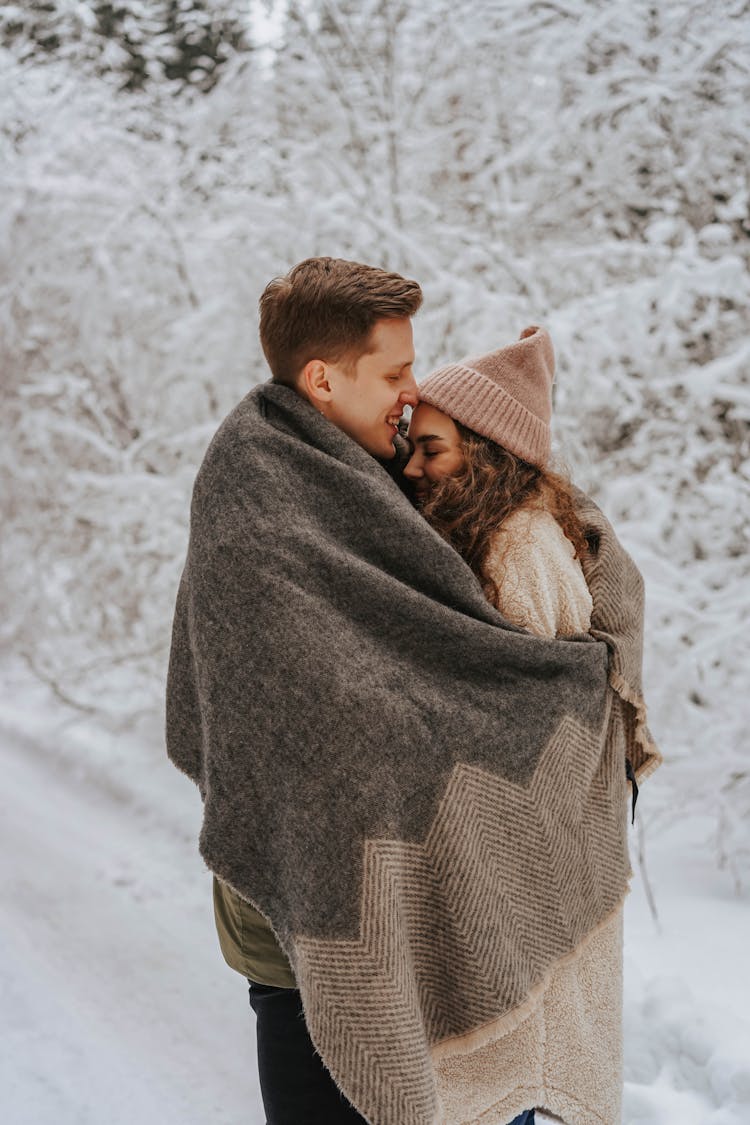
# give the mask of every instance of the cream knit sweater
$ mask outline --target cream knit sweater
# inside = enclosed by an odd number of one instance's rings
[[[498,585],[500,597],[497,608],[511,623],[519,625],[540,636],[553,637],[588,631],[590,624],[592,600],[573,547],[552,515],[543,509],[533,507],[519,509],[508,517],[495,535],[488,560],[488,567]]]

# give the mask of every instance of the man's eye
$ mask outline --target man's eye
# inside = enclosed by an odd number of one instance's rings
[[[439,451],[431,450],[424,450],[423,455],[427,460],[438,455]]]

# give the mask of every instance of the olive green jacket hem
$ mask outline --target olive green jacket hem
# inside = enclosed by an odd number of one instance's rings
[[[245,977],[257,982],[275,987],[296,988],[297,983],[288,960],[280,946],[267,919],[247,901],[243,899],[226,884],[213,876],[213,900],[215,921],[221,951],[227,964]]]

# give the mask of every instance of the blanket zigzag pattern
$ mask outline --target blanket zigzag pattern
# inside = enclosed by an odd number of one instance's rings
[[[623,765],[614,748],[622,746],[618,706],[607,719],[608,733],[589,731],[569,715],[563,718],[543,751],[531,781],[523,787],[474,765],[459,763],[453,769],[429,831],[422,844],[391,839],[367,839],[364,849],[360,939],[354,940],[298,939],[298,975],[312,1038],[326,1065],[343,1083],[344,1094],[364,1113],[377,1111],[377,1125],[433,1125],[441,1115],[430,1048],[467,1035],[513,1012],[561,958],[568,954],[622,897],[626,791]],[[557,903],[570,904],[564,913],[549,907]],[[531,820],[543,830],[529,833]]]

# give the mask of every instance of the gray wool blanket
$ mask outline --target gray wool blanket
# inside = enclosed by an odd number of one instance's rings
[[[250,392],[225,419],[208,448],[194,485],[188,554],[177,596],[168,676],[166,728],[169,758],[198,785],[205,809],[199,847],[207,866],[266,916],[293,967],[312,1040],[339,1087],[371,1125],[435,1125],[446,1120],[435,1073],[435,1058],[482,1043],[482,1028],[521,1009],[541,980],[621,904],[631,872],[627,844],[625,759],[629,758],[640,781],[661,759],[647,731],[640,681],[643,601],[642,578],[600,511],[581,493],[578,500],[595,548],[584,569],[594,602],[591,634],[563,640],[542,640],[508,623],[486,600],[472,572],[415,510],[385,468],[288,388],[267,382]],[[523,828],[524,847],[507,846],[510,825]]]

